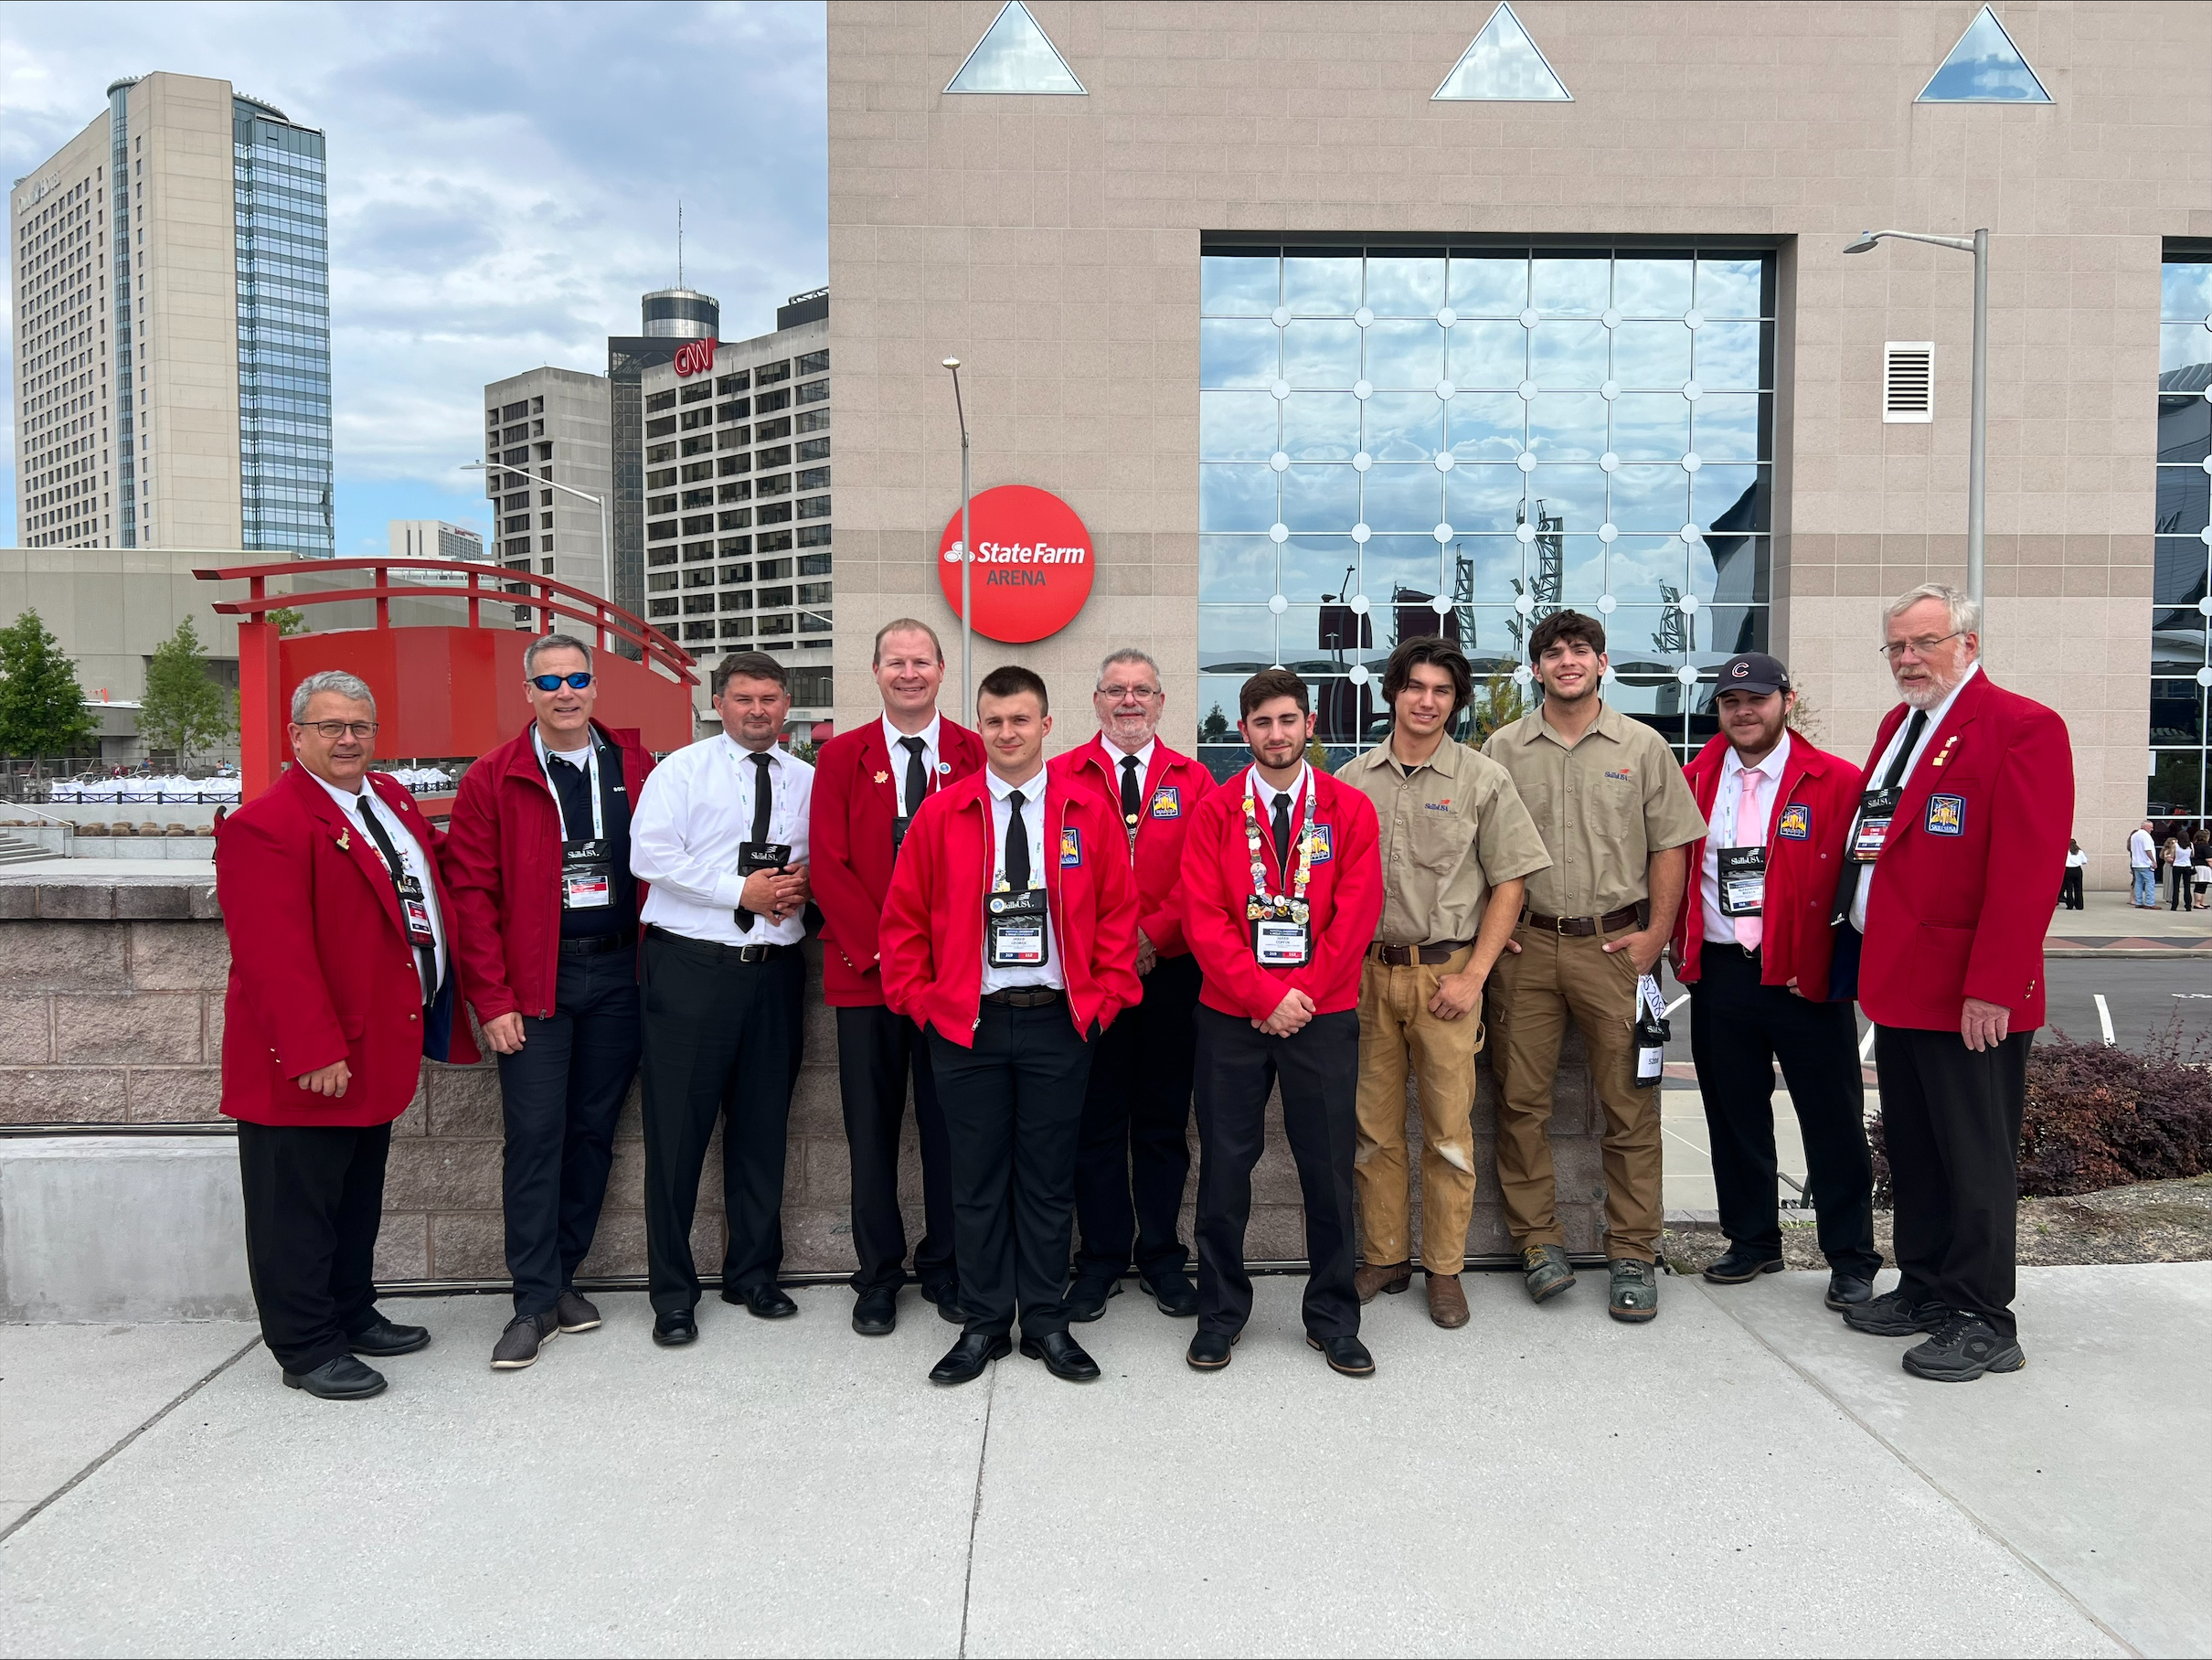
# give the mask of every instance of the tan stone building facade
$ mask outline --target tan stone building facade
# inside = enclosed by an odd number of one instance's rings
[[[1611,261],[1615,292],[1653,261],[1756,261],[1767,287],[1757,433],[1758,591],[1739,620],[1797,672],[1828,747],[1858,756],[1891,698],[1876,649],[1881,601],[1920,580],[1963,579],[1972,261],[1948,250],[1897,242],[1846,256],[1863,229],[1992,233],[1987,579],[1989,665],[1999,679],[2060,709],[2076,743],[2080,837],[2099,886],[2120,885],[2123,831],[2145,806],[2155,528],[2186,557],[2203,520],[2167,526],[2159,481],[2162,271],[2212,237],[2212,8],[2185,4],[2007,4],[1995,9],[2047,101],[1917,102],[1982,9],[1971,0],[1833,5],[1521,0],[1513,17],[1569,97],[1436,98],[1499,8],[1477,4],[1030,4],[1076,92],[945,91],[1004,15],[995,0],[829,5],[830,242],[845,482],[839,514],[838,725],[868,716],[867,643],[880,620],[909,612],[957,630],[933,574],[937,535],[959,502],[959,434],[943,356],[961,356],[978,490],[1010,482],[1051,489],[1081,515],[1097,546],[1096,588],[1070,626],[1027,647],[976,641],[977,669],[1016,659],[1045,672],[1064,705],[1058,744],[1088,735],[1081,697],[1104,651],[1133,642],[1164,665],[1174,741],[1187,746],[1216,693],[1201,677],[1201,605],[1265,606],[1268,582],[1201,548],[1214,525],[1203,391],[1245,388],[1261,421],[1266,377],[1222,379],[1207,363],[1214,254],[1344,255],[1441,262],[1517,257]],[[1446,544],[1468,562],[1462,594],[1477,655],[1509,659],[1516,591],[1475,553]],[[1933,343],[1933,420],[1884,420],[1886,346]],[[1454,507],[1483,454],[1447,440],[1462,464],[1438,484],[1458,542],[1472,524],[1504,550],[1520,524]],[[1670,588],[1656,656],[1708,673],[1725,639],[1696,633]],[[1296,535],[1280,548],[1280,656],[1318,592],[1290,594]],[[1718,530],[1691,479],[1690,593]],[[2208,360],[2181,317],[2165,324],[2178,362]],[[1534,491],[1550,463],[1533,423],[1521,430]],[[2201,644],[2202,561],[2179,625]],[[1368,578],[1380,653],[1393,601]],[[1540,555],[1548,534],[1533,495],[1520,511]],[[1530,339],[1556,319],[1532,291]],[[1562,603],[1577,593],[1570,523]],[[2161,664],[2185,702],[2187,666]]]

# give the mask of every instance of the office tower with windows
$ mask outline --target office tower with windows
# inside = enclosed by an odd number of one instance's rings
[[[10,243],[17,363],[16,414],[19,538],[36,547],[168,546],[243,548],[328,557],[334,552],[324,137],[218,80],[157,72],[111,85],[106,110],[10,190]]]
[[[613,451],[613,600],[634,613],[644,610],[644,537],[641,378],[649,369],[668,367],[686,341],[716,341],[719,328],[719,303],[713,296],[681,287],[645,293],[641,301],[641,335],[609,337],[607,378]]]
[[[485,483],[495,518],[491,555],[509,569],[554,577],[598,593],[606,592],[607,549],[602,539],[611,520],[612,465],[608,380],[597,375],[548,366],[486,385],[484,400]]]

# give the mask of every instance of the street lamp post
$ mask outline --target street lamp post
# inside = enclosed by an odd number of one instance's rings
[[[962,470],[961,528],[960,546],[961,555],[962,670],[962,704],[963,718],[973,718],[972,678],[972,608],[971,578],[973,555],[970,538],[971,445],[958,379],[961,360],[955,356],[942,359],[942,366],[951,372],[961,433]]]
[[[503,463],[463,463],[462,470],[484,471],[488,474],[505,474],[528,480],[533,486],[551,488],[594,504],[598,511],[601,534],[602,574],[602,598],[611,605],[613,601],[611,577],[611,536],[608,502],[604,496],[593,495],[547,478],[534,476],[523,469]],[[602,631],[599,643],[603,649],[606,643]]]
[[[1968,510],[1967,592],[1978,611],[1983,600],[1986,452],[1986,383],[1988,229],[1977,228],[1971,238],[1887,230],[1865,232],[1843,250],[1847,254],[1866,253],[1886,239],[1911,240],[1972,253],[1974,262]],[[1984,613],[1982,623],[1985,654],[1988,621]]]

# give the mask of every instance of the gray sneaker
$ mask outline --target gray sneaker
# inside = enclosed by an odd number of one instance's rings
[[[1612,1259],[1608,1261],[1611,1285],[1608,1310],[1613,1319],[1628,1323],[1643,1323],[1655,1317],[1658,1303],[1658,1283],[1655,1264],[1633,1259]]]
[[[2012,1373],[2026,1366],[2024,1351],[2016,1341],[2001,1335],[1990,1323],[1977,1315],[1951,1314],[1927,1340],[1903,1353],[1902,1367],[1913,1375],[1934,1381],[1974,1381],[1987,1373]]]
[[[536,1315],[518,1315],[508,1323],[495,1346],[491,1363],[493,1369],[512,1370],[527,1367],[537,1359],[542,1344],[560,1334],[559,1315],[554,1311],[548,1310]]]
[[[1525,1282],[1532,1301],[1540,1304],[1573,1285],[1577,1280],[1563,1246],[1547,1244],[1525,1248],[1522,1253]]]
[[[570,1289],[561,1293],[555,1306],[558,1331],[564,1334],[574,1334],[599,1328],[602,1323],[600,1313],[590,1302]]]

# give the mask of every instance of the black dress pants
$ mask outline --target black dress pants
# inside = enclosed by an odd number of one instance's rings
[[[2064,907],[2079,910],[2084,909],[2083,867],[2077,866],[2068,866],[2063,872],[2060,902]]]
[[[1977,1052],[1968,1049],[1959,1032],[1877,1027],[1875,1054],[1894,1198],[1894,1240],[1902,1292],[1915,1303],[1933,1300],[1954,1311],[1982,1316],[2009,1341],[2015,1335],[2017,1155],[2025,1103],[2025,1071],[2034,1032],[2014,1032],[2000,1045]]]
[[[1200,1329],[1233,1336],[1250,1318],[1253,1298],[1243,1247],[1251,1208],[1251,1176],[1262,1151],[1266,1106],[1272,1085],[1281,1086],[1285,1134],[1301,1180],[1309,1273],[1303,1302],[1304,1328],[1316,1338],[1357,1335],[1361,1314],[1355,1288],[1355,1216],[1352,1179],[1356,1128],[1358,1019],[1356,1010],[1318,1015],[1288,1038],[1266,1036],[1246,1020],[1201,1006],[1196,1011],[1196,1110],[1202,1150],[1196,1211]]]
[[[524,1016],[526,1041],[519,1052],[498,1056],[505,1136],[502,1172],[506,1256],[517,1316],[552,1310],[590,1250],[610,1176],[613,1131],[625,1094],[637,1071],[643,1034],[634,951],[619,948],[586,956],[563,955],[558,962],[555,1012],[548,1017]]]
[[[1093,1046],[1074,1030],[1065,999],[1029,1008],[982,1003],[973,1048],[962,1048],[931,1029],[931,1059],[948,1128],[961,1305],[968,1335],[1005,1335],[1018,1318],[1025,1339],[1068,1330],[1065,1288],[1072,1229],[1073,1186],[1083,1101]]]
[[[949,1144],[926,1038],[915,1023],[882,1006],[836,1008],[841,1102],[851,1162],[853,1239],[858,1265],[850,1282],[855,1292],[897,1288],[904,1282],[907,1238],[899,1196],[901,1130],[910,1074],[921,1166],[925,1232],[914,1249],[914,1273],[932,1301],[957,1290]]]
[[[264,1341],[285,1372],[303,1374],[349,1352],[349,1337],[377,1323],[371,1264],[380,1221],[390,1126],[276,1126],[239,1122],[238,1136],[249,1270]]]
[[[656,1313],[693,1308],[703,1293],[689,1240],[707,1149],[718,1120],[722,1120],[727,1241],[721,1276],[726,1292],[774,1283],[783,1253],[781,1222],[790,1099],[803,1057],[804,960],[796,945],[761,962],[743,963],[737,948],[677,936],[649,929],[645,947],[645,1042],[642,1072],[650,1301]]]
[[[1811,1002],[1782,986],[1762,984],[1760,958],[1734,945],[1707,941],[1701,948],[1701,979],[1690,985],[1692,1055],[1704,1101],[1722,1231],[1733,1243],[1770,1259],[1781,1256],[1773,1114],[1774,1064],[1779,1059],[1800,1126],[1821,1248],[1832,1270],[1872,1281],[1883,1263],[1873,1244],[1871,1157],[1864,1126],[1864,1091],[1851,1003]]]
[[[1188,1130],[1196,1040],[1193,1020],[1202,980],[1196,959],[1188,954],[1159,959],[1144,980],[1143,1001],[1122,1013],[1098,1039],[1084,1108],[1075,1187],[1080,1243],[1076,1257],[1077,1276],[1100,1281],[1118,1279],[1133,1263],[1143,1276],[1184,1272],[1189,1256],[1179,1236],[1180,1209],[1189,1171]]]

